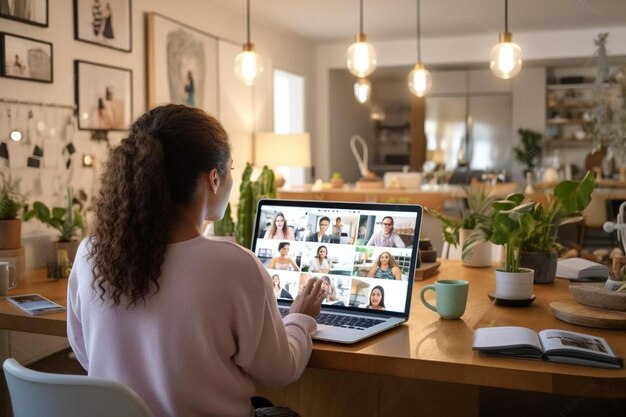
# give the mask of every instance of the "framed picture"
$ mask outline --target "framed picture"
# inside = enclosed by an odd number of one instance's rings
[[[45,27],[48,27],[48,0],[0,0],[0,17],[34,25]]]
[[[47,42],[6,33],[0,33],[0,51],[2,51],[2,65],[0,74],[4,77],[49,83],[53,83],[53,45]]]
[[[123,51],[130,52],[132,48],[132,25],[131,0],[74,0],[74,38],[78,40],[103,46]]]
[[[132,112],[132,70],[83,61],[75,61],[75,80],[76,84],[75,93],[78,116],[78,128],[82,130],[127,130],[131,122]]]
[[[209,113],[217,114],[218,106],[218,53],[217,48],[218,38],[198,30],[184,24],[154,13],[149,13],[147,24],[148,86],[148,107],[152,107],[158,104],[171,103],[184,104],[201,108]]]

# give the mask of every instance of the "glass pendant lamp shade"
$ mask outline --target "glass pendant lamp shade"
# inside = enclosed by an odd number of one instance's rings
[[[377,62],[376,52],[373,46],[367,42],[367,37],[363,32],[356,35],[355,43],[351,44],[347,51],[347,68],[352,74],[358,77],[366,77],[373,73],[376,68]]]
[[[413,69],[408,75],[408,85],[411,93],[418,97],[424,97],[430,92],[432,85],[432,79],[430,73],[421,62],[421,29],[420,25],[421,21],[420,16],[420,0],[416,0],[417,20],[417,56],[418,60]]]
[[[429,71],[425,69],[424,65],[419,63],[415,65],[413,70],[409,73],[408,78],[409,89],[411,93],[419,97],[423,97],[427,95],[430,91],[432,86],[432,82],[431,75]]]
[[[512,42],[512,37],[511,33],[502,33],[498,44],[494,46],[491,52],[490,69],[497,77],[504,79],[510,79],[519,73],[522,67],[521,48],[516,44]]]
[[[250,18],[250,0],[247,0],[247,12],[246,16],[247,32],[247,41],[243,45],[243,50],[235,57],[235,75],[247,86],[252,86],[259,75],[263,70],[262,59],[260,55],[255,52],[254,44],[251,41]]]
[[[367,79],[363,78],[359,78],[354,85],[354,93],[356,98],[359,103],[363,104],[369,101],[371,94],[371,82]]]
[[[243,45],[243,50],[237,56],[235,60],[235,72],[237,77],[247,86],[252,86],[259,74],[263,72],[262,58],[259,54],[255,52],[253,43],[247,43]]]

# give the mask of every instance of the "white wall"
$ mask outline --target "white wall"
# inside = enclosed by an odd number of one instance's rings
[[[54,82],[49,84],[4,78],[0,78],[0,98],[74,105],[74,91],[73,60],[78,59],[131,69],[133,73],[133,119],[146,110],[146,59],[145,12],[156,12],[225,40],[220,51],[220,92],[228,90],[228,94],[220,94],[221,110],[224,114],[224,125],[231,135],[236,166],[235,179],[239,178],[242,167],[252,156],[252,131],[272,131],[271,81],[274,67],[303,75],[307,81],[305,88],[307,96],[305,126],[315,139],[315,91],[314,87],[315,63],[314,44],[296,35],[264,26],[252,21],[252,40],[265,61],[265,72],[253,90],[234,85],[234,59],[246,37],[245,10],[234,11],[210,0],[132,0],[132,52],[128,53],[74,40],[73,27],[73,0],[49,0],[49,26],[44,28],[0,18],[1,31],[53,43],[53,60]],[[15,175],[23,178],[22,190],[30,192],[38,181],[42,181],[44,193],[31,196],[31,200],[40,199],[49,204],[62,205],[63,184],[68,183],[91,194],[95,191],[95,180],[99,174],[99,168],[80,168],[80,158],[83,153],[95,154],[97,165],[107,157],[107,145],[89,140],[89,132],[80,131],[72,135],[58,133],[59,140],[65,143],[71,139],[78,151],[73,155],[72,170],[37,170],[30,168],[13,169]],[[53,233],[35,221],[24,224],[24,236]],[[49,111],[48,124],[59,124],[70,114],[70,110]],[[0,136],[7,137],[8,131],[4,109],[0,104]],[[108,135],[113,146],[124,137],[123,132],[113,132]],[[20,119],[25,119],[28,108],[20,107]],[[2,159],[0,169],[7,169]],[[41,171],[43,179],[38,178]],[[236,182],[234,190],[239,189]]]

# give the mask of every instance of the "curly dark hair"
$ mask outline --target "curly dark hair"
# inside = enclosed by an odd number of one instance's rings
[[[100,194],[95,207],[95,219],[88,250],[89,258],[93,258],[94,289],[98,285],[101,300],[107,291],[115,306],[119,305],[123,295],[128,299],[128,307],[134,307],[139,302],[144,302],[153,287],[155,294],[159,289],[158,280],[171,233],[171,226],[182,208],[191,204],[201,175],[215,169],[221,178],[226,174],[230,159],[230,147],[227,134],[218,120],[199,109],[180,105],[171,104],[154,108],[138,118],[130,128],[129,136],[110,152],[101,180]]]

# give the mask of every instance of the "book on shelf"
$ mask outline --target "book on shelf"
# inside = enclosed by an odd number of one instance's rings
[[[507,357],[521,359],[532,359],[605,368],[621,369],[622,365],[622,359],[616,356],[604,338],[597,336],[556,329],[549,329],[543,330],[538,333],[525,327],[507,326],[498,327],[480,328],[475,331],[472,349],[478,351],[482,356]]]
[[[575,280],[584,280],[597,278],[598,279],[606,279],[609,274],[609,268],[605,265],[582,258],[576,257],[558,260],[556,275],[558,277]]]
[[[65,311],[66,308],[38,294],[28,294],[12,296],[7,296],[6,300],[15,305],[25,312],[32,315],[37,315],[56,312]]]

